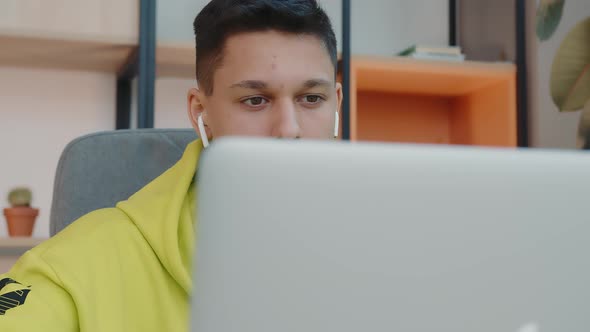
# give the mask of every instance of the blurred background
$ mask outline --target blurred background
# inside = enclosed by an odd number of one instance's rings
[[[557,148],[572,149],[585,147],[582,109],[588,97],[590,46],[588,19],[590,12],[589,0],[500,0],[350,0],[350,99],[348,138],[353,140]],[[41,210],[32,237],[45,238],[49,236],[48,223],[56,167],[61,153],[68,142],[79,136],[97,131],[142,127],[169,128],[190,128],[186,113],[186,91],[195,85],[193,19],[208,0],[0,0],[0,195],[3,207],[7,204],[3,197],[15,186],[28,186],[33,192],[33,205]],[[137,60],[142,30],[155,32],[155,72],[153,106],[141,96],[137,75]],[[342,0],[320,0],[332,20],[342,54],[343,23],[347,22]],[[142,117],[142,108],[153,108],[153,122]],[[151,20],[142,7],[149,2],[154,3]],[[0,221],[0,237],[7,237],[6,224]],[[562,89],[553,92],[551,80]]]

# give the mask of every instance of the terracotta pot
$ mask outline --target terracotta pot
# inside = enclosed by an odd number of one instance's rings
[[[28,207],[13,207],[11,208],[5,208],[4,213],[7,223],[9,235],[14,237],[25,236],[31,237],[36,218],[39,212],[39,209]]]

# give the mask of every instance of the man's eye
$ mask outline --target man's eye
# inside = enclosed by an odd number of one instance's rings
[[[305,103],[314,104],[321,102],[323,99],[321,96],[317,95],[307,95],[303,97]]]
[[[252,97],[243,101],[246,105],[251,106],[259,106],[265,104],[267,101],[262,97]]]

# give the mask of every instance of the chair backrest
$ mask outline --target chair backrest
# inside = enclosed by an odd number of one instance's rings
[[[165,171],[180,159],[187,144],[196,139],[198,135],[191,129],[142,129],[138,130],[120,130],[95,133],[78,138],[69,143],[63,151],[59,161],[56,173],[50,217],[50,232],[52,236],[83,215],[96,209],[113,206],[118,202],[126,199]]]

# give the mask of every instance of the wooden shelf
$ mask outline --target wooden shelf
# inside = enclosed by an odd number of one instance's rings
[[[7,29],[0,29],[0,45],[2,45],[2,52],[0,52],[0,66],[8,66],[78,70],[105,72],[116,72],[123,66],[132,50],[136,47],[136,41],[122,39],[116,40],[106,38],[59,34],[49,34],[41,32],[11,30]]]
[[[5,29],[0,29],[0,44],[2,48],[0,55],[0,66],[10,66],[32,68],[43,68],[117,73],[126,62],[130,55],[137,47],[137,41],[131,40],[115,40],[99,37],[89,38],[85,36],[48,34],[40,32],[20,31]],[[162,43],[157,46],[156,53],[157,77],[195,78],[195,49],[193,44],[169,43]]]
[[[196,56],[195,58],[196,51],[193,43],[161,43],[157,45],[156,54],[156,68],[158,77],[167,77],[180,78],[195,79],[196,72],[195,68]]]
[[[451,144],[512,147],[517,145],[516,124],[516,67],[512,64],[500,63],[429,61],[396,57],[391,58],[373,57],[352,57],[351,62],[351,139],[362,141],[381,141],[407,143]]]
[[[38,245],[48,239],[42,238],[20,237],[9,237],[5,238],[0,238],[0,256],[15,255],[19,255],[32,248]]]
[[[389,92],[433,95],[460,96],[478,90],[483,87],[497,83],[516,76],[516,67],[512,64],[476,62],[469,61],[461,62],[426,60],[420,60],[402,57],[385,58],[381,57],[353,57],[352,66],[356,76],[356,85],[358,89],[380,92]]]

